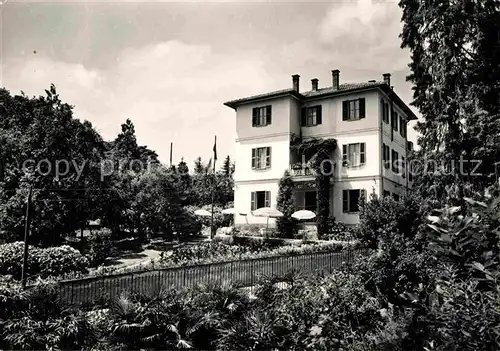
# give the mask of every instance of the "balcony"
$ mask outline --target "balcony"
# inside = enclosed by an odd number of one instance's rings
[[[292,177],[307,177],[309,178],[314,176],[314,172],[308,165],[300,163],[297,163],[290,166],[290,173]]]

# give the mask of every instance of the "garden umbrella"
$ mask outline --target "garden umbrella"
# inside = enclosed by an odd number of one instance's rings
[[[252,215],[258,217],[267,217],[267,228],[268,230],[269,222],[269,218],[273,218],[282,217],[283,215],[284,214],[276,209],[268,207],[264,207],[256,210],[252,212]]]
[[[201,209],[197,210],[194,213],[199,216],[203,216],[207,217],[212,215],[209,211]]]
[[[290,216],[298,220],[308,220],[312,219],[316,217],[316,215],[314,212],[307,210],[300,210],[295,212]]]

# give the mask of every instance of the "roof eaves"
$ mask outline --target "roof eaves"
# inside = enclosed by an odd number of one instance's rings
[[[283,89],[285,90],[280,90],[268,93],[261,94],[255,95],[248,97],[237,99],[225,102],[224,105],[234,109],[239,105],[255,101],[264,100],[290,95],[300,99],[304,97],[293,89]]]

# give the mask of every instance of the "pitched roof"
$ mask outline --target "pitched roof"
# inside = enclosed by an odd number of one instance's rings
[[[291,88],[260,94],[238,99],[232,100],[223,104],[234,109],[239,105],[250,102],[266,99],[287,96],[293,96],[302,101],[307,101],[307,100],[329,95],[338,95],[361,90],[380,88],[394,100],[407,115],[410,120],[416,120],[417,118],[413,112],[399,97],[384,81],[371,81],[367,82],[349,83],[340,84],[338,89],[334,89],[333,87],[328,87],[315,90],[307,91],[300,93]]]

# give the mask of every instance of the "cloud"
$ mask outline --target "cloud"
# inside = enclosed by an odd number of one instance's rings
[[[125,50],[119,55],[114,65],[105,70],[93,70],[80,65],[40,58],[5,61],[4,78],[5,85],[15,94],[22,90],[29,95],[41,95],[51,82],[55,84],[63,100],[75,106],[75,116],[92,122],[105,138],[110,139],[115,137],[126,118],[131,118],[136,127],[139,141],[156,150],[165,161],[168,159],[170,142],[174,141],[174,161],[183,156],[190,162],[200,154],[206,161],[210,157],[214,135],[218,134],[219,154],[232,153],[235,136],[235,115],[233,110],[222,105],[224,101],[270,89],[274,81],[272,76],[266,71],[262,57],[253,53],[241,53],[233,55],[221,55],[212,51],[210,45],[189,45],[179,41],[168,41]]]
[[[334,61],[337,68],[345,68],[359,70],[382,70],[389,71],[404,68],[409,61],[409,56],[407,51],[399,49],[401,43],[399,37],[402,27],[400,22],[401,11],[397,4],[388,2],[374,3],[368,0],[362,0],[355,3],[336,3],[332,4],[323,19],[318,23],[314,36],[303,38],[283,47],[281,57],[288,62],[293,62],[299,67],[306,67],[316,64],[329,64]]]

